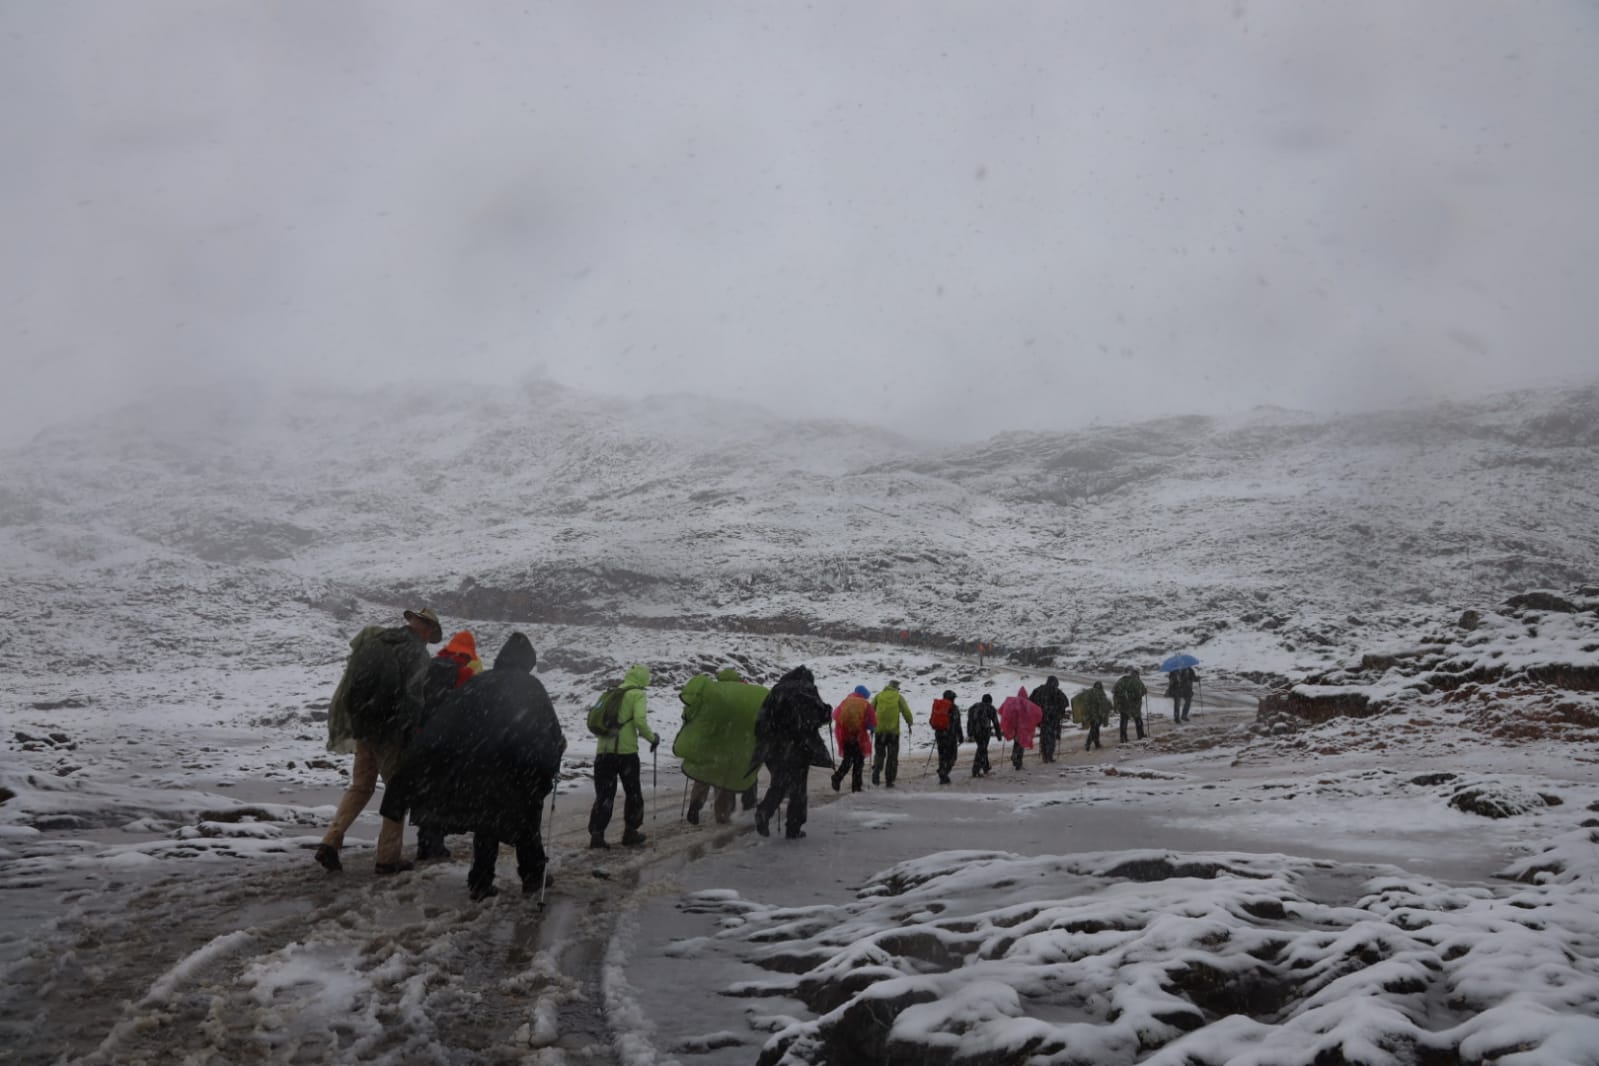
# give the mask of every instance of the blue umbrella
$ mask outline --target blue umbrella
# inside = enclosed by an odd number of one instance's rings
[[[1199,661],[1196,657],[1190,654],[1183,653],[1169,657],[1159,667],[1160,671],[1167,673],[1198,665]]]

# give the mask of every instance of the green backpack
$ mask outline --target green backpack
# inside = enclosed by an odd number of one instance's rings
[[[620,716],[621,706],[627,690],[621,687],[608,690],[588,712],[587,723],[590,732],[597,737],[609,739],[617,736],[621,728]]]

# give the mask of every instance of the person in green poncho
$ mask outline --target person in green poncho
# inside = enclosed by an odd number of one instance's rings
[[[693,783],[688,799],[687,821],[698,825],[702,808],[714,789],[713,817],[719,825],[730,821],[738,795],[753,790],[759,771],[749,768],[755,748],[755,719],[769,691],[766,687],[743,682],[736,670],[727,667],[714,676],[700,675],[691,679],[680,692],[683,709],[683,725],[674,741],[673,752],[681,759],[683,772]]]

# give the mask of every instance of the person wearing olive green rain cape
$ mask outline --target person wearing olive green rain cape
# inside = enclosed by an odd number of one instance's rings
[[[737,796],[754,788],[759,771],[750,767],[755,747],[755,721],[760,708],[769,691],[765,686],[743,683],[734,669],[723,669],[714,678],[703,674],[690,679],[679,695],[684,705],[683,723],[674,742],[673,751],[681,760],[683,773],[694,782],[688,801],[687,820],[698,825],[701,810],[712,787],[717,791],[712,809],[716,823],[729,822]]]

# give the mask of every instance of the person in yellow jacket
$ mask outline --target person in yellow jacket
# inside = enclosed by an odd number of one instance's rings
[[[907,730],[915,723],[909,706],[899,690],[899,682],[891,679],[885,689],[879,692],[872,701],[876,717],[875,750],[873,758],[872,782],[876,786],[885,783],[888,788],[894,787],[898,766],[900,724],[902,717]]]
[[[624,832],[620,841],[625,847],[645,844],[646,837],[640,830],[644,820],[645,806],[640,780],[639,737],[648,740],[652,754],[658,747],[660,739],[647,722],[645,690],[651,679],[648,667],[635,663],[626,673],[622,685],[615,732],[597,737],[594,767],[595,800],[589,818],[590,848],[609,848],[604,835],[613,814],[616,787],[619,779],[624,792]]]

